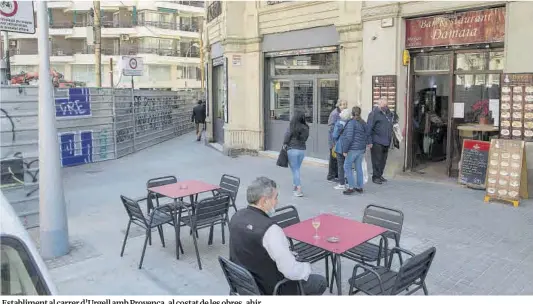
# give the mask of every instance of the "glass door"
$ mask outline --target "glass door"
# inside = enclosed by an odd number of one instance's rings
[[[268,110],[268,118],[266,119],[265,130],[265,145],[267,150],[277,151],[281,148],[286,130],[288,129],[291,116],[292,92],[291,80],[272,80],[270,83]]]
[[[298,111],[303,112],[310,129],[309,132],[309,138],[307,142],[307,155],[313,157],[317,157],[316,149],[315,149],[317,138],[317,133],[315,119],[316,119],[315,106],[315,86],[313,80],[293,80],[293,109],[291,116]]]

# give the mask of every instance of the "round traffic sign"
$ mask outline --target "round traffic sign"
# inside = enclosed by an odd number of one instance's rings
[[[132,69],[136,69],[138,64],[136,59],[135,58],[131,58],[129,61],[129,67]]]
[[[15,0],[11,1],[0,1],[0,15],[4,16],[5,17],[10,17],[15,16],[18,10],[18,5],[17,1],[13,1]]]

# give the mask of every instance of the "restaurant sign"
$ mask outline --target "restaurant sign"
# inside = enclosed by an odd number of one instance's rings
[[[505,7],[496,8],[441,15],[406,20],[406,48],[415,48],[471,44],[486,43],[503,42],[505,34]]]

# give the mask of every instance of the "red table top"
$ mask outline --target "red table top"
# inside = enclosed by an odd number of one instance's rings
[[[322,214],[318,216],[321,223],[318,229],[319,240],[314,238],[315,230],[312,225],[312,219],[306,220],[294,225],[284,228],[284,231],[287,237],[321,248],[336,254],[341,254],[354,247],[374,238],[387,231],[385,228],[369,224],[364,223],[330,214]],[[330,237],[336,237],[340,239],[337,243],[333,243],[326,241]]]
[[[197,194],[211,191],[215,190],[220,189],[220,186],[207,183],[201,181],[193,180],[186,180],[182,181],[179,181],[176,183],[150,188],[147,190],[170,198],[177,199]]]

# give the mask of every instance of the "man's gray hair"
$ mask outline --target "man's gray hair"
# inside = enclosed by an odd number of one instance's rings
[[[277,187],[276,182],[266,177],[258,177],[248,186],[246,196],[247,194],[247,200],[249,204],[256,204],[262,197],[266,197],[270,198],[273,194]]]

